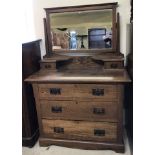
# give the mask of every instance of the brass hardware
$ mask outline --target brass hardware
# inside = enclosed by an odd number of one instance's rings
[[[62,107],[55,106],[53,107],[52,105],[51,111],[55,113],[61,113],[62,111]]]
[[[45,67],[46,69],[51,68],[51,65],[45,65]]]
[[[116,64],[111,64],[111,68],[117,68],[119,66]]]
[[[92,95],[97,96],[103,96],[104,94],[104,89],[100,89],[96,88],[98,89],[92,89]]]
[[[61,93],[61,89],[59,88],[50,88],[50,94],[56,95],[60,95]]]
[[[94,135],[97,136],[105,136],[105,130],[98,129],[94,129]]]
[[[105,114],[105,109],[103,108],[93,108],[93,113],[96,114]]]
[[[57,133],[64,133],[64,128],[58,127],[54,127],[54,132]]]

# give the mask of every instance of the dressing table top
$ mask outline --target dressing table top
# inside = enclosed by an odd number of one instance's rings
[[[105,82],[109,83],[113,82],[114,83],[119,83],[130,82],[130,79],[125,69],[112,70],[112,69],[110,70],[93,70],[95,71],[89,70],[81,70],[71,71],[73,70],[58,72],[48,72],[40,71],[32,75],[24,81],[30,82],[45,83],[49,82],[56,83],[93,83],[105,83]]]

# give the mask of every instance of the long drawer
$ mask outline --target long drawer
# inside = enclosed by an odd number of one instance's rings
[[[57,138],[64,139],[73,139],[80,140],[99,141],[112,141],[112,142],[117,140],[117,124],[115,123],[97,122],[78,121],[74,121],[56,120],[50,120],[42,119],[43,128],[43,132],[45,137]]]
[[[76,120],[81,120],[100,121],[106,121],[117,122],[117,103],[115,102],[107,102],[89,101],[66,101],[54,101],[42,100],[40,101],[41,107],[41,116],[42,118],[53,119],[57,119]]]
[[[53,99],[59,100],[77,98],[78,96],[78,98],[103,99],[112,101],[117,99],[117,85],[113,85],[107,84],[108,85],[98,84],[39,84],[39,97],[42,99]]]

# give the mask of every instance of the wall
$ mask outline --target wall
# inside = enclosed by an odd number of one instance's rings
[[[120,45],[121,51],[122,53],[127,54],[126,49],[126,43],[127,45],[126,38],[127,38],[126,33],[126,26],[129,22],[130,18],[130,0],[94,0],[96,1],[92,0],[47,0],[49,1],[43,0],[33,0],[33,9],[35,33],[36,38],[40,38],[44,40],[43,41],[41,47],[42,55],[46,54],[45,53],[44,36],[44,32],[43,19],[45,16],[45,12],[43,8],[55,7],[68,6],[80,5],[91,4],[103,3],[114,2],[118,2],[119,6],[118,9],[119,14],[120,12],[120,24],[121,30],[120,34],[121,40],[121,47]]]
[[[35,28],[34,17],[35,19],[34,13],[32,0],[27,0],[22,2],[23,4],[22,10],[21,14],[23,14],[20,16],[24,18],[20,19],[20,21],[23,33],[22,34],[22,43],[24,43],[32,41],[36,39],[37,39],[37,33],[35,32]]]

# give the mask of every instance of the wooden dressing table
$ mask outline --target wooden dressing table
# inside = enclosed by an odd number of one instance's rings
[[[46,45],[47,53],[43,60],[39,63],[41,67],[40,71],[28,77],[25,81],[32,83],[36,102],[40,134],[39,142],[41,146],[57,145],[76,148],[89,149],[111,149],[117,152],[124,152],[123,131],[123,108],[124,84],[131,81],[124,67],[124,55],[119,52],[118,17],[116,21],[116,9],[117,3],[107,3],[109,4],[92,5],[57,8],[51,8],[45,9],[47,14],[47,24],[45,28],[46,32]],[[69,49],[62,49],[56,50],[52,48],[51,27],[50,22],[52,14],[57,14],[53,17],[56,17],[62,13],[71,12],[75,13],[78,12],[79,14],[84,11],[98,10],[101,11],[105,9],[111,9],[112,13],[112,28],[113,32],[112,43],[112,47],[107,49],[77,49],[73,50]],[[71,45],[71,40],[69,40]]]

